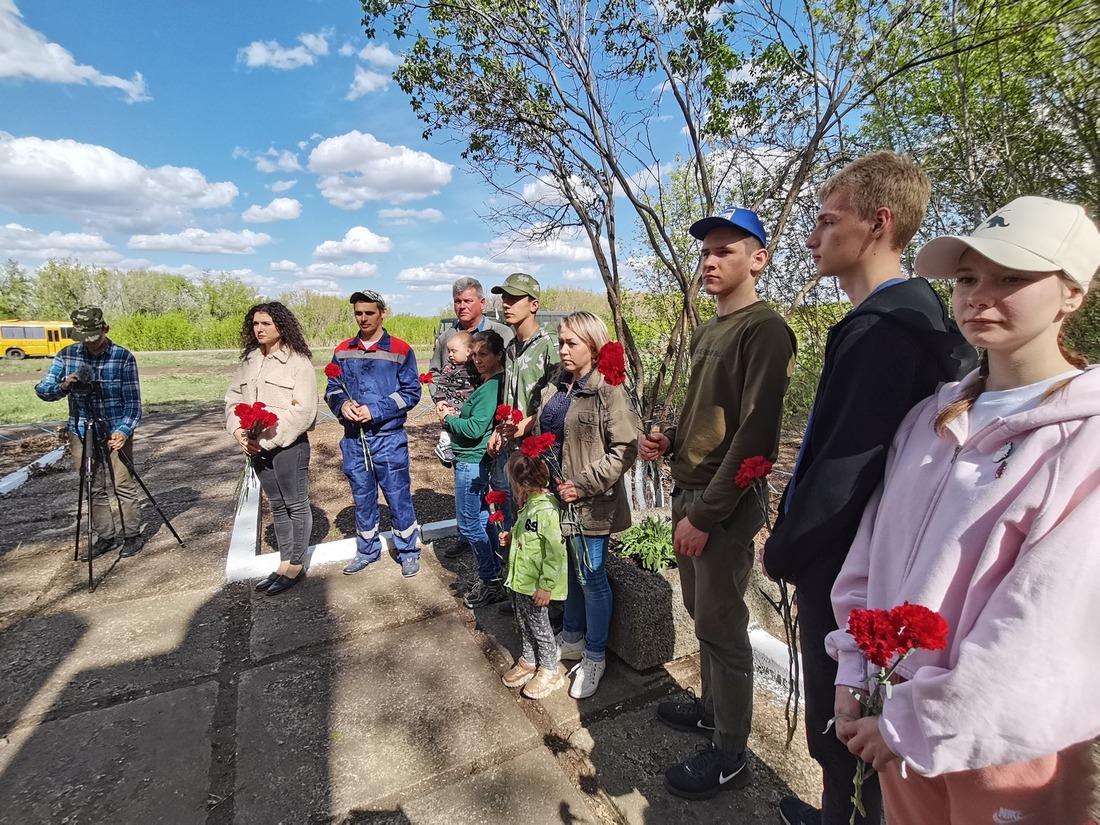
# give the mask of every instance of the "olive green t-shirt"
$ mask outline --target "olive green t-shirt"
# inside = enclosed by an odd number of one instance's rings
[[[705,531],[732,514],[743,492],[735,483],[735,477],[745,457],[763,456],[774,462],[778,450],[783,398],[792,373],[797,343],[793,332],[778,314],[761,300],[749,306],[706,322],[695,331],[690,346],[691,372],[684,404],[677,426],[665,431],[672,445],[671,473],[676,484],[685,489],[705,491],[688,512],[688,518],[696,528]]]

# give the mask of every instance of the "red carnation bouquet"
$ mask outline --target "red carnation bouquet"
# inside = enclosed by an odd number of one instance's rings
[[[343,378],[343,370],[339,364],[334,361],[325,366],[324,373],[330,381],[334,381],[349,400],[354,400]],[[365,467],[369,473],[374,473],[373,461],[364,428],[359,426],[359,435]]]
[[[499,423],[510,423],[517,426],[525,417],[522,411],[517,408],[513,408],[507,405],[501,404],[497,408],[494,418]]]
[[[507,505],[508,499],[508,492],[501,490],[491,490],[485,495],[486,502],[489,506],[490,510],[487,523],[498,526],[503,525],[505,521],[505,514],[503,508]],[[501,530],[498,534],[498,544],[503,547],[507,545],[510,539],[509,533]]]
[[[641,404],[636,391],[636,381],[626,385],[628,376],[624,348],[620,342],[610,342],[599,349],[596,361],[596,368],[606,383],[612,386],[624,386],[631,408],[641,421],[642,419]],[[655,420],[645,422],[646,431],[659,422]]]
[[[263,431],[277,426],[279,419],[275,413],[267,409],[265,403],[257,401],[252,404],[241,403],[234,407],[234,414],[238,419],[239,425],[249,440],[257,440]],[[254,471],[252,456],[246,456],[246,464],[238,481],[234,494],[238,501],[238,511],[247,499],[249,487],[248,482]]]
[[[875,609],[855,609],[850,612],[847,632],[853,636],[861,653],[879,671],[867,678],[869,690],[866,696],[852,690],[853,695],[860,703],[863,717],[882,715],[885,699],[890,698],[895,673],[899,665],[916,650],[943,650],[948,643],[949,623],[938,613],[924,606],[911,604],[907,601],[889,610]],[[854,777],[853,812],[849,821],[854,825],[857,815],[866,815],[862,800],[862,785],[868,768],[860,761]]]
[[[433,384],[433,376],[431,372],[420,373],[418,377],[420,384],[424,385]]]

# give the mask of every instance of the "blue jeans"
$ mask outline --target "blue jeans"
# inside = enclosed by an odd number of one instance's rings
[[[499,531],[511,531],[516,513],[510,487],[510,483],[505,469],[511,453],[503,447],[497,457],[485,459],[490,463],[491,474],[490,479],[492,489],[502,491],[508,494],[508,501],[506,506],[500,510],[504,513],[505,521],[499,525]]]
[[[609,535],[595,536],[570,536],[568,550],[568,593],[564,609],[563,640],[572,643],[585,639],[585,656],[594,661],[601,661],[605,659],[613,603],[611,590],[607,578],[605,560]]]
[[[486,582],[500,577],[501,566],[487,533],[488,507],[484,497],[489,488],[490,463],[487,459],[477,464],[460,461],[454,463],[456,516],[459,534],[473,549],[476,558],[479,578]]]

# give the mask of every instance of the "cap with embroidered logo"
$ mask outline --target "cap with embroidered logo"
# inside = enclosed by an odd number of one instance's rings
[[[509,275],[501,286],[495,286],[490,291],[495,294],[507,294],[513,296],[527,296],[538,301],[540,297],[540,284],[534,277],[526,273],[518,272]]]
[[[944,236],[929,241],[917,253],[914,264],[917,273],[928,279],[954,278],[960,258],[967,249],[971,249],[997,264],[1013,270],[1036,272],[1060,270],[1086,293],[1100,263],[1100,232],[1081,206],[1036,196],[1025,196],[1014,200],[987,218],[968,235]]]
[[[704,240],[707,234],[714,229],[722,227],[732,227],[747,233],[758,239],[763,246],[767,247],[767,236],[763,225],[756,213],[751,210],[739,207],[727,207],[717,215],[701,219],[692,224],[689,230],[691,235],[699,240]]]

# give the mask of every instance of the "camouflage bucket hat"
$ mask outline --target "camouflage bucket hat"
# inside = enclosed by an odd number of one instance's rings
[[[74,329],[72,339],[78,342],[91,342],[97,340],[103,333],[106,326],[101,308],[90,306],[83,306],[73,311],[70,316]]]
[[[509,274],[503,285],[492,288],[491,292],[495,294],[508,294],[514,296],[527,296],[538,301],[540,297],[540,284],[533,276],[520,272]]]

